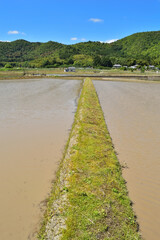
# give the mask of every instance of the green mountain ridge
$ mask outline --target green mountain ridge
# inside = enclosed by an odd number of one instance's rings
[[[91,66],[98,65],[107,66],[107,61],[111,61],[113,64],[118,63],[129,66],[133,64],[147,65],[152,64],[156,65],[160,65],[160,31],[154,31],[150,32],[143,32],[134,34],[109,44],[107,43],[95,42],[91,41],[87,42],[83,42],[71,45],[66,45],[58,42],[50,41],[45,43],[35,42],[29,42],[25,40],[18,40],[11,42],[0,42],[0,65],[2,66],[6,63],[11,63],[14,65],[18,66],[18,64],[39,67],[51,66],[55,67],[61,65],[70,65],[72,64],[76,66]]]

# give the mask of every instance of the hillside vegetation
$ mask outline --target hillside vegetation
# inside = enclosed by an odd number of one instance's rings
[[[72,65],[85,67],[88,66],[96,66],[111,67],[113,64],[118,63],[124,65],[130,66],[134,64],[137,64],[142,66],[152,64],[156,65],[160,65],[160,30],[155,32],[149,32],[137,33],[127,37],[110,44],[106,43],[96,42],[85,42],[72,45],[66,45],[59,43],[50,41],[46,43],[34,42],[30,42],[23,40],[18,40],[11,42],[0,42],[0,67],[4,67],[6,63],[10,63],[11,67],[13,66],[34,67],[55,67]]]

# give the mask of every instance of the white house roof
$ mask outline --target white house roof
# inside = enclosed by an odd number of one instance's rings
[[[75,67],[68,67],[68,69],[69,69],[72,70],[70,69],[75,69]]]
[[[120,64],[117,64],[113,65],[113,67],[121,67],[121,65]]]
[[[138,68],[136,66],[131,66],[130,68],[134,69]]]

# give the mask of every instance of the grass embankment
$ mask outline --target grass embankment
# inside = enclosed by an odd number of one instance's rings
[[[9,71],[5,70],[7,71],[0,71],[0,80],[16,79],[20,79],[24,77],[24,72],[22,71],[15,71],[17,70],[13,71]]]
[[[106,126],[102,110],[94,87],[91,80],[87,79],[84,84],[79,101],[75,119],[65,152],[63,161],[62,161],[52,193],[48,201],[48,206],[43,225],[39,235],[39,239],[56,239],[70,240],[68,239],[83,240],[110,239],[114,240],[141,239],[138,230],[138,225],[132,208],[130,199],[128,197],[125,181],[122,177],[121,168],[116,156],[109,133]]]
[[[37,68],[32,69],[28,68],[18,68],[20,69],[14,68],[10,69],[0,68],[0,80],[11,79],[18,79],[37,78],[41,78],[39,77],[45,78],[43,77],[48,78],[48,77],[52,78],[56,77],[60,74],[65,75],[76,77],[77,76],[81,76],[83,77],[89,75],[87,76],[91,76],[112,77],[124,77],[122,76],[129,78],[129,76],[142,77],[160,77],[160,73],[157,74],[155,71],[146,71],[145,73],[141,73],[139,70],[133,72],[129,71],[125,71],[118,69],[112,69],[108,70],[104,69],[76,69],[76,72],[70,72],[66,73],[64,72],[64,68],[42,68],[35,69]]]

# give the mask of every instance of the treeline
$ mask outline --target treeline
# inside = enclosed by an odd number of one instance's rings
[[[35,60],[35,61],[14,62],[0,62],[0,68],[5,68],[9,69],[14,68],[53,68],[73,66],[77,67],[81,67],[86,68],[84,67],[102,68],[112,68],[114,64],[118,63],[123,66],[129,67],[134,65],[138,65],[140,67],[144,66],[148,66],[152,63],[150,62],[149,62],[144,59],[140,59],[138,60],[130,58],[120,58],[104,56],[97,55],[93,57],[88,55],[80,54],[78,55],[74,55],[66,59],[63,59],[51,57],[44,58]],[[160,69],[160,65],[156,64],[157,65]],[[121,67],[124,68],[125,71],[125,67]]]
[[[79,67],[111,67],[115,64],[120,64],[123,66],[131,66],[136,64],[142,66],[154,65],[159,66],[160,64],[160,31],[155,32],[147,32],[134,34],[110,44],[106,43],[96,42],[85,42],[72,45],[66,45],[55,42],[50,41],[46,43],[35,42],[35,43],[30,42],[23,40],[19,40],[11,42],[0,42],[0,67],[8,67],[6,68],[15,67],[52,67],[69,66],[71,65]]]

